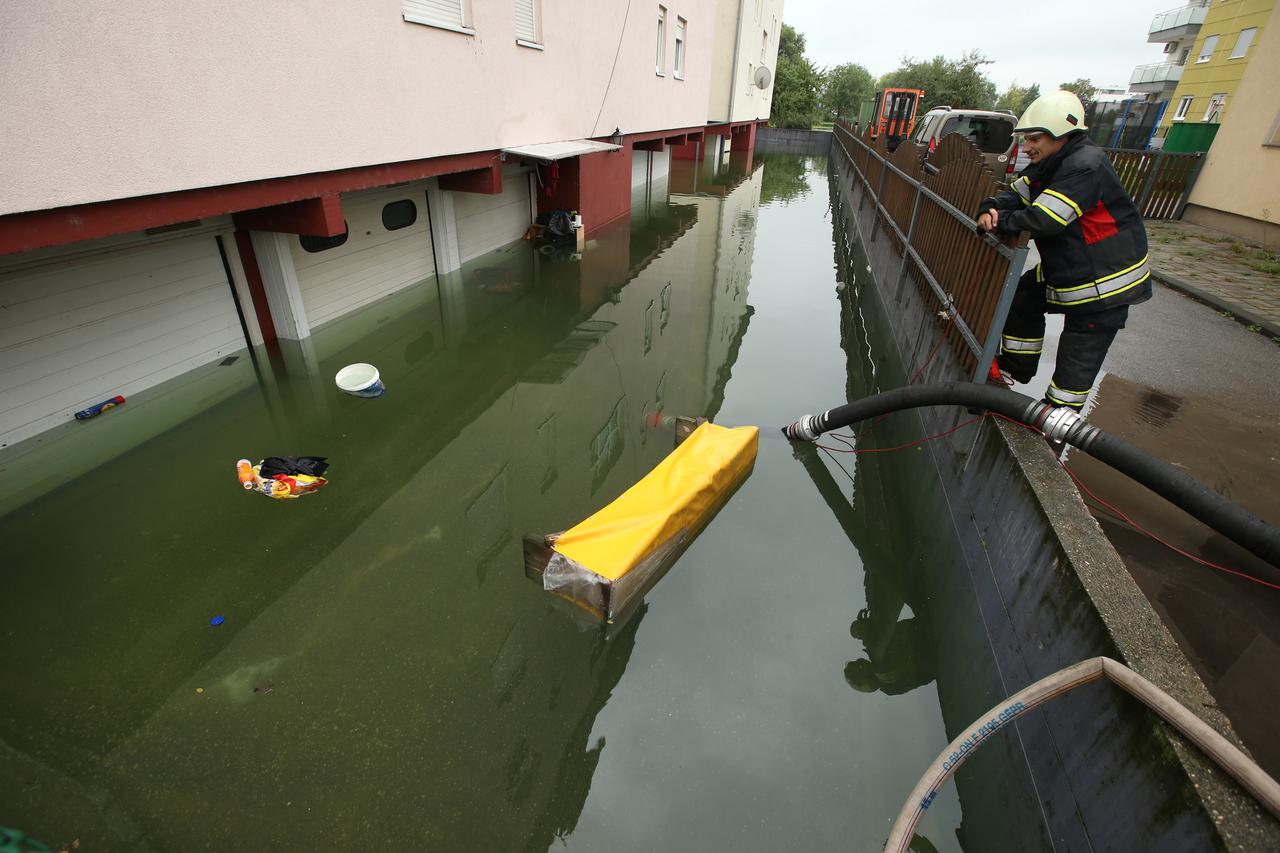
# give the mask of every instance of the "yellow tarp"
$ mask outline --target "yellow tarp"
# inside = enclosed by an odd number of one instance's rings
[[[613,502],[560,536],[553,549],[606,581],[617,581],[683,531],[686,544],[702,529],[727,495],[748,475],[757,453],[758,431],[756,427],[725,428],[705,422],[638,483]]]

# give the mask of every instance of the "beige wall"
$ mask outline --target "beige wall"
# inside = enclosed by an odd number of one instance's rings
[[[783,0],[717,0],[715,14],[715,41],[712,60],[712,77],[708,118],[712,122],[741,121],[769,118],[773,93],[773,84],[762,90],[752,84],[755,69],[761,64],[761,48],[764,44],[764,64],[773,76],[776,69],[778,42],[783,16]],[[738,30],[739,15],[743,26]]]
[[[1253,239],[1275,238],[1280,221],[1280,146],[1263,145],[1274,132],[1280,117],[1280,89],[1275,84],[1280,78],[1280,27],[1268,26],[1263,29],[1260,42],[1251,49],[1252,58],[1236,93],[1231,110],[1215,138],[1189,201],[1194,207],[1214,209],[1252,220],[1256,233],[1240,233]],[[1221,225],[1233,223],[1232,218],[1205,214]],[[1197,211],[1189,205],[1186,218],[1197,222]],[[1249,223],[1237,222],[1240,227],[1247,227]]]
[[[70,0],[0,5],[0,214],[516,145],[628,132],[702,125],[706,121],[717,7],[707,0],[667,0],[667,65],[673,62],[676,15],[689,20],[686,79],[655,75],[656,3],[631,3],[614,2],[563,0],[541,3],[544,51],[517,46],[514,39],[514,4],[506,0],[471,0],[475,36],[404,22],[398,0],[257,2],[236,0],[214,5],[184,6],[151,0],[122,0],[99,12]]]

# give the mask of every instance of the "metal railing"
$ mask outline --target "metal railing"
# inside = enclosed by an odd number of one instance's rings
[[[1185,66],[1176,63],[1168,62],[1137,66],[1131,75],[1130,86],[1159,83],[1175,83],[1180,80]]]
[[[1001,331],[1027,256],[1025,235],[1012,245],[975,230],[974,213],[982,199],[999,191],[1000,184],[986,166],[982,154],[964,138],[955,134],[945,137],[930,158],[928,174],[921,154],[909,143],[903,143],[890,157],[883,135],[873,143],[854,134],[849,123],[840,120],[833,130],[833,154],[841,154],[852,170],[852,185],[857,207],[852,219],[872,264],[872,270],[886,291],[895,286],[899,302],[909,279],[934,312],[947,319],[959,335],[951,340],[963,368],[971,370],[974,381],[984,381],[997,351]],[[888,246],[878,246],[882,234]]]
[[[1211,0],[1193,0],[1193,2],[1183,6],[1160,13],[1154,16],[1149,30],[1150,34],[1192,24],[1202,24],[1206,16]]]

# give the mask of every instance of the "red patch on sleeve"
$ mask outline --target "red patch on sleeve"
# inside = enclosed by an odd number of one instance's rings
[[[1092,244],[1110,237],[1118,233],[1115,220],[1100,200],[1095,206],[1084,214],[1080,219],[1083,237],[1087,244]]]

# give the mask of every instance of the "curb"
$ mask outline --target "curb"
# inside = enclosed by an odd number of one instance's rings
[[[1194,285],[1183,279],[1171,276],[1162,271],[1152,268],[1152,278],[1169,288],[1182,293],[1219,310],[1232,314],[1237,321],[1243,324],[1260,326],[1265,333],[1274,338],[1280,336],[1280,323],[1263,316],[1254,311]]]

